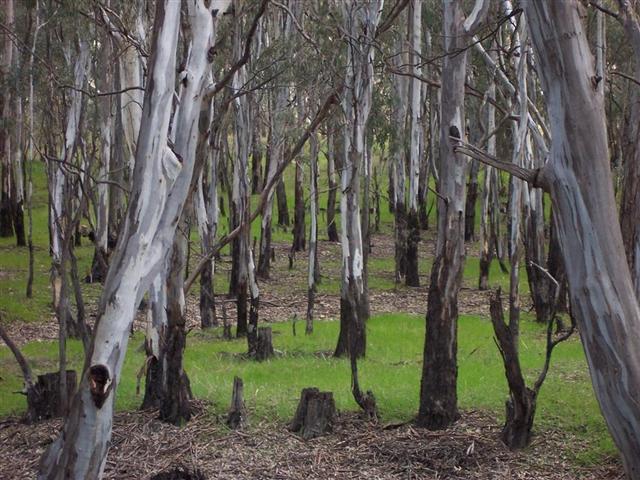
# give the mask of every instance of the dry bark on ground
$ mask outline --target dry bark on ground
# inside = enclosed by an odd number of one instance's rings
[[[160,422],[153,411],[120,413],[115,416],[113,439],[106,466],[105,479],[147,479],[152,475],[179,465],[202,471],[208,479],[285,479],[289,480],[334,479],[528,479],[545,480],[576,479],[611,480],[624,478],[620,465],[614,459],[605,459],[597,467],[578,469],[571,460],[572,456],[584,449],[585,445],[565,432],[547,431],[536,436],[531,447],[523,452],[513,453],[500,443],[498,421],[480,412],[465,412],[459,422],[444,432],[431,432],[408,424],[374,425],[364,421],[355,414],[343,413],[338,416],[332,434],[304,442],[283,424],[261,423],[242,431],[229,431],[224,425],[223,408],[218,418],[204,402],[197,402],[195,416],[186,427],[180,428]],[[44,449],[54,438],[60,425],[60,421],[48,421],[31,427],[10,418],[0,423],[0,479],[33,479],[38,460]]]

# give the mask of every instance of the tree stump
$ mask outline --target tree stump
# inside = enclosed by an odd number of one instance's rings
[[[152,476],[150,480],[206,480],[205,476],[199,469],[191,470],[186,467],[182,466],[178,466],[164,472],[161,472],[153,476]]]
[[[58,371],[41,375],[38,375],[36,384],[27,391],[27,411],[25,415],[25,422],[30,423],[61,416],[66,410],[67,405],[62,405],[60,395],[60,375]],[[77,388],[77,375],[75,370],[66,370],[67,394],[67,401],[70,403]]]
[[[290,430],[299,433],[302,438],[306,440],[317,437],[327,432],[331,431],[336,410],[332,392],[320,392],[318,388],[304,388],[301,393],[301,397],[294,417],[290,425]]]
[[[231,407],[230,407],[226,423],[228,427],[235,430],[243,428],[246,423],[246,410],[243,398],[243,383],[242,379],[238,377],[234,377]]]
[[[259,327],[258,330],[258,336],[256,349],[255,356],[256,360],[262,361],[274,356],[274,351],[272,343],[272,331],[271,327]]]

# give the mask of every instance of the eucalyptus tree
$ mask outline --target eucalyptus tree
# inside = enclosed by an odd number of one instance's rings
[[[638,86],[630,82],[630,111],[625,136],[628,140],[625,153],[624,174],[624,181],[622,191],[620,217],[623,239],[629,265],[634,283],[636,296],[640,301],[640,223],[637,219],[640,206],[640,94]],[[619,7],[618,18],[621,22],[633,51],[635,79],[640,75],[640,4],[637,0],[629,1],[618,0],[617,3]],[[606,84],[601,79],[601,85]],[[602,18],[602,11],[598,14]]]
[[[68,478],[81,479],[101,478],[110,442],[114,399],[128,342],[130,329],[138,304],[169,254],[178,221],[190,187],[194,159],[187,156],[180,161],[168,143],[168,133],[176,73],[176,50],[180,20],[180,3],[169,0],[157,2],[151,55],[148,65],[148,80],[136,152],[136,158],[129,207],[105,283],[93,338],[79,389],[59,437],[46,451],[41,462],[39,478],[56,479]],[[193,38],[205,39],[206,48],[193,54],[206,60],[213,39],[211,33],[218,18],[228,5],[229,1],[197,2],[189,3],[189,17]],[[201,96],[190,105],[199,113]]]
[[[422,0],[411,0],[409,4],[408,14],[409,18],[410,50],[409,58],[412,77],[409,83],[409,167],[408,171],[409,183],[407,221],[406,276],[406,285],[416,287],[420,285],[419,274],[418,247],[420,236],[419,199],[420,175],[422,163],[423,143],[422,118],[422,99],[423,85],[420,78],[422,72],[420,67],[422,50]]]
[[[465,17],[460,0],[443,0],[443,21],[444,55],[441,78],[442,86],[441,90],[438,221],[438,234],[435,257],[431,272],[426,320],[426,332],[418,420],[419,424],[431,429],[445,428],[457,419],[457,340],[458,294],[461,284],[464,259],[464,226],[465,184],[467,165],[466,159],[455,153],[450,137],[465,138],[465,126],[464,103],[467,50],[474,35],[484,23],[490,4],[489,0],[477,0],[470,15]]]
[[[583,6],[578,0],[569,0],[561,2],[527,0],[524,5],[537,62],[537,67],[545,96],[553,138],[548,162],[543,167],[533,170],[521,169],[487,156],[482,159],[548,191],[554,208],[553,218],[564,260],[573,314],[579,329],[596,396],[612,437],[620,452],[626,473],[632,479],[640,479],[640,410],[636,399],[640,390],[640,345],[636,333],[640,327],[640,307],[636,298],[631,273],[624,255],[623,239],[618,222],[609,158],[604,96],[598,85],[596,67],[582,22]]]
[[[9,0],[4,3],[4,20],[9,30],[3,33],[2,54],[0,58],[0,72],[4,85],[0,108],[2,108],[2,123],[0,133],[0,153],[1,157],[0,172],[0,237],[10,237],[14,234],[12,214],[12,192],[13,176],[11,158],[12,158],[11,125],[9,120],[12,116],[12,94],[13,88],[9,88],[13,83],[12,79],[15,75],[13,58],[14,48],[14,40],[9,32],[15,30],[15,4],[13,0]]]
[[[374,40],[383,4],[382,0],[373,1],[365,4],[346,0],[341,3],[345,31],[350,35],[347,39],[347,60],[344,92],[342,102],[342,108],[345,120],[344,131],[344,146],[342,162],[341,207],[341,220],[342,270],[340,334],[335,353],[337,357],[348,352],[357,357],[365,355],[366,343],[365,325],[367,317],[368,292],[365,288],[364,273],[364,258],[360,206],[360,187],[361,173],[365,159],[367,121],[371,108],[373,81]]]
[[[289,87],[287,81],[283,80],[277,82],[269,94],[269,113],[270,131],[268,149],[269,153],[266,169],[265,180],[266,184],[273,179],[284,158],[286,136],[285,135],[289,116],[287,110],[287,106],[289,95]],[[260,247],[257,272],[261,278],[269,278],[272,252],[272,225],[273,207],[275,191],[270,191],[262,213],[261,226]],[[291,31],[291,19],[287,12],[278,10],[268,17],[270,24],[267,28],[270,32],[268,47],[281,49],[285,51],[292,47],[290,43]]]

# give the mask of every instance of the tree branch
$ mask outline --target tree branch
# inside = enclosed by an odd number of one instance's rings
[[[327,116],[333,106],[338,103],[343,87],[339,87],[330,94],[315,115],[313,120],[293,147],[285,157],[274,174],[264,187],[256,207],[247,220],[239,225],[233,230],[222,237],[211,249],[207,254],[203,256],[189,277],[185,282],[184,287],[184,294],[186,295],[194,282],[204,268],[206,264],[218,254],[220,250],[239,235],[239,234],[246,226],[251,224],[262,212],[266,203],[271,190],[274,188],[285,169],[303,148],[310,136]]]
[[[23,355],[20,350],[16,345],[11,339],[1,324],[2,320],[0,315],[0,337],[2,339],[12,352],[22,371],[25,383],[26,389],[33,387],[33,376],[31,368],[30,368],[26,359]]]
[[[217,82],[206,90],[203,95],[203,103],[210,99],[222,90],[228,83],[232,79],[234,74],[243,66],[248,62],[251,52],[251,44],[259,23],[260,19],[264,13],[270,0],[263,0],[255,17],[254,18],[246,39],[245,42],[244,51],[242,55],[223,77],[220,81]]]
[[[457,137],[452,137],[449,138],[455,144],[453,148],[454,152],[463,154],[468,156],[483,163],[509,173],[514,176],[529,183],[534,187],[541,188],[548,192],[548,185],[544,178],[544,167],[536,169],[529,169],[521,167],[512,163],[502,161],[491,155],[479,149],[472,145],[462,141]]]

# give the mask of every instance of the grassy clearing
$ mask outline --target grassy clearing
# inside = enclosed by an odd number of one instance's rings
[[[301,388],[313,385],[333,392],[339,409],[358,410],[350,394],[350,373],[347,361],[330,357],[339,331],[336,321],[317,322],[314,334],[293,336],[291,322],[274,324],[274,344],[279,353],[275,359],[260,364],[245,358],[246,340],[222,341],[218,330],[190,332],[184,367],[190,376],[194,395],[213,401],[214,412],[224,414],[229,403],[233,378],[236,374],[244,379],[246,402],[254,421],[261,419],[289,420],[293,414]],[[384,421],[410,420],[417,410],[424,331],[424,318],[402,314],[374,316],[369,322],[367,358],[360,363],[362,387],[374,390]],[[555,353],[551,371],[540,395],[535,430],[560,429],[578,436],[591,444],[576,460],[581,463],[592,464],[615,452],[592,391],[581,345],[576,338],[558,347]],[[491,326],[487,320],[476,316],[462,316],[459,322],[459,400],[461,409],[481,409],[493,412],[501,423],[507,390],[500,358],[494,344]],[[117,409],[136,409],[142,398],[136,394],[136,375],[144,360],[139,348],[143,338],[137,333],[131,340],[118,391]],[[24,411],[24,397],[11,393],[21,388],[20,373],[7,349],[0,349],[0,368],[3,380],[0,384],[0,416]],[[532,322],[523,322],[521,345],[522,366],[530,381],[536,377],[543,361],[544,331]],[[37,373],[52,370],[56,366],[57,346],[53,341],[26,345],[24,350]],[[77,342],[69,342],[69,356],[76,369],[81,367],[83,347]]]
[[[215,413],[225,413],[229,401],[233,375],[244,378],[247,404],[255,421],[262,419],[288,420],[292,416],[301,388],[312,385],[333,391],[340,409],[357,410],[350,393],[350,375],[347,362],[330,357],[339,331],[337,322],[318,322],[313,336],[293,336],[291,323],[274,324],[274,342],[280,356],[266,363],[255,363],[244,359],[245,341],[222,341],[218,330],[190,332],[185,362],[195,396],[212,401]],[[422,317],[395,314],[374,316],[368,325],[368,356],[360,365],[362,386],[375,392],[384,421],[409,420],[416,414],[424,337],[424,321]],[[593,394],[579,339],[575,338],[556,349],[552,369],[540,395],[535,429],[539,432],[549,429],[559,429],[578,436],[591,446],[576,455],[577,463],[592,465],[615,452]],[[43,166],[37,163],[35,172],[34,241],[36,248],[34,298],[26,299],[24,295],[28,262],[27,250],[15,248],[13,239],[0,239],[0,308],[6,321],[38,322],[51,316],[50,302],[46,183]],[[494,344],[491,326],[486,318],[464,316],[460,318],[459,341],[459,396],[461,409],[483,409],[495,414],[497,422],[502,422],[507,389],[500,357]],[[0,348],[0,416],[25,411],[25,397],[14,393],[22,388],[20,374],[13,358],[6,348]],[[142,337],[137,333],[131,340],[118,391],[117,409],[136,409],[142,398],[136,394],[136,375],[145,361],[141,350]],[[544,331],[523,314],[521,343],[522,366],[530,381],[536,377],[543,360]],[[395,290],[394,275],[393,255],[377,255],[376,245],[369,261],[369,289],[375,292]],[[53,342],[31,342],[22,348],[37,374],[55,370],[57,363],[57,344]],[[340,289],[339,247],[335,246],[335,254],[322,260],[320,294],[338,294]],[[306,295],[306,282],[297,283],[285,280],[293,274],[287,270],[285,260],[279,259],[274,266],[273,277],[267,288],[293,289],[301,295]],[[466,287],[477,288],[478,259],[470,255],[465,263],[464,282]],[[76,250],[81,276],[89,270],[94,248],[85,240],[84,245]],[[70,340],[68,347],[69,362],[76,370],[82,366],[82,345]],[[494,261],[490,276],[491,285],[507,288],[509,280]],[[220,294],[228,289],[224,257],[215,276],[215,288]],[[392,236],[393,217],[382,200],[381,231]],[[291,230],[274,226],[273,241],[288,244],[291,240]],[[420,273],[423,278],[428,277],[432,259],[421,246]],[[291,173],[285,178],[291,211],[293,207],[293,177]],[[90,301],[98,296],[100,287],[84,285],[84,293]],[[326,204],[326,174],[320,173],[321,207]],[[322,212],[319,219],[320,239],[326,238],[325,218]],[[521,293],[527,295],[526,270],[521,268]],[[259,237],[260,226],[257,220],[252,226],[252,237]],[[198,258],[198,239],[193,232],[194,260]],[[297,260],[295,270],[307,270],[306,261]],[[227,219],[222,217],[221,231],[226,231]],[[477,251],[476,245],[469,245],[469,252]],[[425,233],[425,237],[434,235],[434,230]],[[193,294],[197,294],[198,285],[194,285]]]

